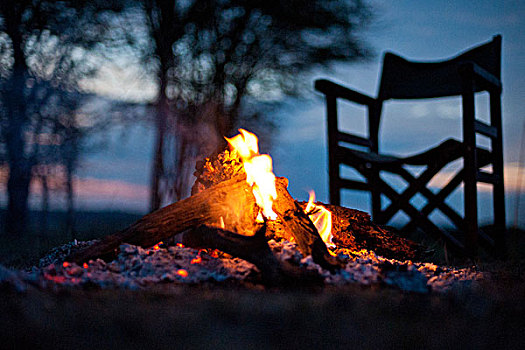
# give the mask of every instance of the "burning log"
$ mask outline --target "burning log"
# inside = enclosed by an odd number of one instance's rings
[[[220,225],[221,220],[228,224],[227,228],[233,230],[238,226],[245,230],[250,230],[254,232],[257,209],[251,190],[243,177],[238,177],[225,181],[188,198],[165,207],[145,216],[127,228],[114,234],[104,237],[98,242],[69,256],[66,260],[80,264],[89,260],[99,258],[106,260],[114,258],[118,253],[118,247],[123,243],[149,247],[160,241],[166,240],[183,231],[206,224],[213,224]],[[243,210],[239,211],[233,206],[242,206]]]
[[[327,270],[333,271],[342,266],[329,252],[325,243],[320,236],[317,229],[298,202],[293,199],[287,190],[288,182],[287,178],[278,178],[276,184],[277,192],[277,196],[274,202],[274,209],[282,221],[284,227],[284,231],[292,236],[298,244],[299,248],[304,255],[312,255],[313,260]]]

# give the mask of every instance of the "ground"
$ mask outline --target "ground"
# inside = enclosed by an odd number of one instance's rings
[[[402,293],[397,290],[354,287],[312,290],[266,290],[219,286],[180,287],[153,291],[71,291],[53,292],[31,291],[22,294],[4,290],[0,294],[0,328],[3,348],[62,348],[71,349],[138,348],[319,348],[413,348],[435,349],[454,348],[483,349],[487,348],[524,349],[525,314],[524,283],[494,286],[482,286],[477,290],[459,291],[446,295],[419,295]]]
[[[514,254],[508,262],[480,261],[481,268],[499,275],[495,283],[482,283],[474,288],[456,289],[446,294],[423,295],[408,293],[382,286],[367,287],[353,286],[300,290],[264,289],[260,286],[242,287],[231,285],[218,285],[180,286],[144,291],[116,290],[43,290],[31,289],[25,292],[16,292],[9,288],[0,289],[0,348],[13,349],[38,348],[71,349],[138,348],[321,348],[419,348],[430,349],[461,348],[482,349],[486,348],[525,349],[525,280],[522,244],[512,246]],[[29,235],[18,241],[2,238],[0,252],[1,264],[20,268],[26,266],[37,257],[43,255],[44,244],[37,249],[34,241],[38,235]],[[101,235],[108,234],[100,228],[103,221],[91,216],[86,225]],[[64,242],[65,237],[50,234],[47,238],[49,248]],[[92,238],[92,233],[81,233],[81,239]],[[131,217],[122,220],[121,226],[126,226]],[[523,230],[519,234],[523,243]],[[117,223],[109,228],[116,230]]]

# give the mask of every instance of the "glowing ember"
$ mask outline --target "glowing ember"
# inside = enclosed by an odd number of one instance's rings
[[[184,269],[178,269],[176,272],[176,274],[180,276],[186,278],[184,277],[188,277],[188,271]]]
[[[176,246],[182,248],[185,246],[181,243],[176,243]]]
[[[66,268],[70,266],[69,262],[65,262],[67,261],[63,262],[63,267]]]
[[[197,256],[197,257],[191,260],[191,264],[199,264],[203,261],[202,260],[201,256]]]
[[[309,200],[307,205],[305,209],[305,212],[310,218],[316,227],[321,237],[326,244],[333,246],[331,229],[332,227],[332,217],[331,212],[322,206],[314,204],[315,198],[315,192],[310,190],[309,195]]]
[[[260,155],[258,148],[258,140],[255,134],[249,132],[243,129],[239,129],[240,134],[226,139],[230,145],[230,148],[238,153],[242,161],[247,177],[246,181],[252,188],[253,193],[255,197],[257,205],[262,209],[262,214],[267,218],[274,221],[278,215],[272,210],[273,201],[277,196],[275,184],[275,176],[272,171],[272,158],[268,155]],[[258,217],[259,222],[262,219]]]
[[[88,264],[87,263],[83,263],[83,268],[86,269],[88,268]]]

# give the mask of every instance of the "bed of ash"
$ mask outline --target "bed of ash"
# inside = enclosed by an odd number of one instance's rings
[[[246,260],[217,255],[214,251],[192,249],[181,245],[168,246],[158,245],[148,249],[126,244],[122,245],[117,259],[107,263],[99,259],[79,266],[73,263],[64,262],[64,258],[72,251],[93,244],[89,242],[73,242],[54,248],[51,252],[41,259],[39,265],[25,271],[10,270],[0,266],[0,284],[11,286],[20,291],[33,287],[48,289],[61,286],[77,288],[112,288],[143,289],[161,284],[197,284],[207,282],[217,283],[234,282],[256,282],[258,274],[257,268]],[[486,272],[477,271],[475,267],[457,269],[428,263],[420,263],[383,258],[369,251],[352,252],[341,248],[335,251],[339,258],[347,262],[345,268],[334,274],[323,269],[312,260],[311,256],[303,257],[294,242],[269,240],[269,244],[278,259],[288,261],[308,269],[317,270],[324,278],[325,284],[332,285],[358,284],[368,286],[388,286],[405,291],[419,293],[446,292],[455,288],[471,287],[481,280],[490,278]]]

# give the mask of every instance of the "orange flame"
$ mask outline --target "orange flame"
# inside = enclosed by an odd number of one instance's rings
[[[191,264],[200,264],[202,261],[202,259],[200,255],[197,256],[197,257],[191,260]]]
[[[278,215],[272,210],[273,201],[277,196],[275,184],[275,176],[272,171],[272,160],[270,156],[265,154],[260,155],[258,148],[258,140],[256,135],[243,129],[239,129],[240,134],[230,138],[225,138],[228,142],[232,151],[236,151],[239,155],[242,161],[247,177],[246,181],[252,188],[253,193],[255,197],[257,205],[262,209],[262,214],[267,218],[274,221]]]
[[[328,245],[333,245],[332,240],[332,235],[331,231],[332,225],[332,217],[331,212],[322,206],[314,204],[315,198],[315,192],[310,190],[309,195],[309,200],[307,205],[304,211],[310,218],[316,227],[320,235],[324,242]]]

